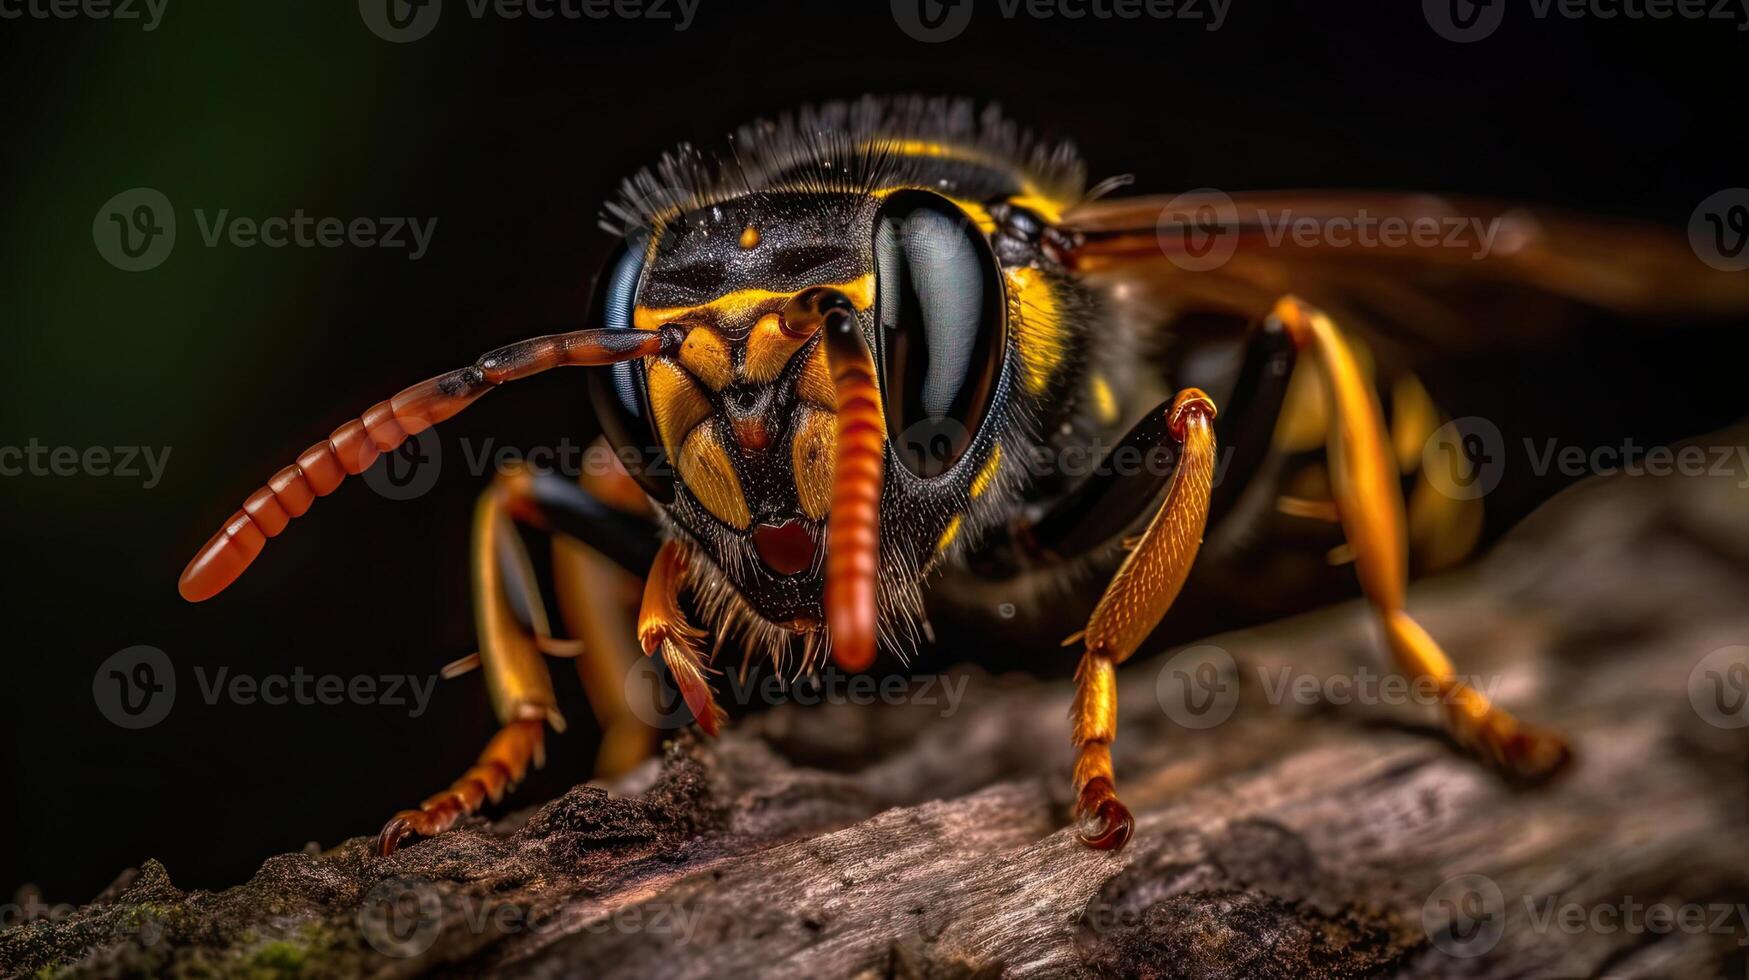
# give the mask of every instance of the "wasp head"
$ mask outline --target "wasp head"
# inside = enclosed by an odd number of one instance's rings
[[[596,403],[620,448],[643,439],[658,462],[637,475],[677,529],[694,539],[747,606],[768,622],[802,633],[820,626],[828,518],[834,495],[838,396],[819,324],[830,314],[852,317],[876,358],[884,424],[885,477],[880,492],[880,560],[883,597],[912,590],[965,506],[980,467],[992,461],[999,426],[991,425],[1008,375],[1002,280],[984,233],[952,202],[926,191],[883,194],[764,193],[715,203],[628,237],[603,280],[599,306],[604,325],[632,330],[683,329],[680,349],[607,370],[596,378]]]

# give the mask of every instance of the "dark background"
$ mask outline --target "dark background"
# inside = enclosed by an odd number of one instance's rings
[[[196,607],[174,592],[181,565],[252,488],[330,428],[405,384],[463,363],[496,344],[579,321],[608,242],[595,217],[619,178],[680,139],[708,143],[751,116],[865,91],[951,93],[998,99],[1021,121],[1079,143],[1094,178],[1133,172],[1141,188],[1399,187],[1487,194],[1683,225],[1702,197],[1743,182],[1746,35],[1721,22],[1535,21],[1515,6],[1495,37],[1459,46],[1431,31],[1418,4],[1235,1],[1222,31],[1178,21],[1005,21],[988,0],[957,40],[923,45],[898,30],[887,3],[702,1],[689,32],[665,22],[473,19],[453,0],[429,38],[398,46],[371,34],[353,2],[171,0],[159,28],[91,19],[3,21],[7,159],[0,298],[10,364],[0,394],[0,444],[172,447],[164,482],[149,491],[128,478],[0,478],[0,553],[6,558],[5,813],[14,825],[0,859],[0,889],[34,881],[51,901],[86,901],[124,868],[157,857],[181,887],[220,887],[246,878],[266,855],[364,833],[460,773],[495,727],[478,678],[443,684],[423,717],[385,706],[206,706],[192,672],[420,674],[473,649],[464,547],[472,501],[484,480],[453,468],[420,499],[392,504],[356,481],[322,502],[229,593]],[[248,215],[416,216],[439,219],[429,254],[415,263],[397,250],[204,247],[193,209]],[[556,375],[495,395],[445,430],[446,450],[463,438],[537,447],[579,432],[586,404],[575,378]],[[140,185],[163,190],[178,211],[178,246],[162,267],[130,274],[106,265],[92,245],[92,216],[114,193]],[[142,732],[112,726],[93,703],[93,671],[111,653],[141,643],[167,651],[181,686],[170,718]],[[549,740],[549,764],[517,798],[539,801],[587,774],[595,746],[573,672],[554,670],[574,734]]]

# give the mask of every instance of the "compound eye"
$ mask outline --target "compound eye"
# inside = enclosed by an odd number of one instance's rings
[[[602,326],[608,329],[633,329],[633,306],[644,263],[645,251],[642,235],[622,243],[619,253],[610,263],[601,291]],[[623,362],[612,366],[615,387],[626,410],[634,415],[642,415],[642,397],[630,363]]]
[[[884,206],[875,226],[878,337],[888,426],[900,459],[917,476],[933,479],[949,470],[969,446],[988,410],[1003,351],[1002,291],[993,254],[981,233],[953,203],[924,191],[895,193]]]
[[[628,361],[590,370],[590,398],[603,431],[628,470],[648,494],[665,502],[672,499],[671,478],[660,475],[669,472],[648,412],[642,363]],[[624,241],[607,264],[595,290],[594,323],[605,329],[633,329],[633,308],[644,268],[647,237],[639,233]]]

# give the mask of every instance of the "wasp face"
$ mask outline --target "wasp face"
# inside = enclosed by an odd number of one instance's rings
[[[826,519],[832,502],[836,435],[835,390],[820,332],[810,322],[823,302],[853,312],[878,363],[889,445],[880,511],[882,576],[922,573],[996,442],[994,427],[985,425],[1006,376],[1003,284],[988,240],[959,207],[933,193],[911,190],[888,193],[769,192],[721,201],[629,237],[606,277],[600,303],[604,325],[639,331],[678,326],[687,332],[679,352],[613,368],[612,384],[599,386],[597,406],[618,419],[608,433],[623,445],[643,433],[672,464],[672,482],[648,470],[642,482],[665,504],[672,523],[699,543],[739,597],[764,620],[798,632],[820,626]]]

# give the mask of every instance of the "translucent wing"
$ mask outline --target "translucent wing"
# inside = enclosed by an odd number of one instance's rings
[[[1283,293],[1292,292],[1409,341],[1418,338],[1443,351],[1549,339],[1580,318],[1577,306],[1644,321],[1686,321],[1749,314],[1749,273],[1722,272],[1703,262],[1682,234],[1670,229],[1521,208],[1488,201],[1386,193],[1264,192],[1231,196],[1213,193],[1100,200],[1076,208],[1065,216],[1065,226],[1080,237],[1069,260],[1089,278],[1115,280],[1152,303],[1164,320],[1195,311],[1258,317]]]

